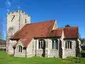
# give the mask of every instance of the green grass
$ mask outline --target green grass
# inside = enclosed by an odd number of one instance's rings
[[[22,58],[10,56],[5,53],[6,52],[0,51],[0,64],[77,64],[77,61],[76,63],[77,58],[70,57],[70,58],[63,59],[57,58],[44,58],[38,57],[26,58]],[[80,64],[85,64],[85,58],[81,58],[80,60]]]
[[[83,53],[85,53],[85,50],[80,51]]]

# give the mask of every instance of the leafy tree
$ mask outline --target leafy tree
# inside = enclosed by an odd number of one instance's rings
[[[65,27],[71,27],[68,23]]]
[[[85,38],[80,38],[81,42],[81,43],[85,43]]]

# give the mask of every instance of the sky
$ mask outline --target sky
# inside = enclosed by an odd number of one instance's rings
[[[24,11],[22,12],[24,12],[31,16],[31,21],[32,23],[37,22],[39,22],[49,20],[56,20],[57,22],[58,27],[60,28],[65,27],[65,25],[69,24],[71,26],[78,26],[79,28],[79,33],[81,38],[85,38],[85,26],[84,28],[85,24],[85,0],[0,0],[0,16],[2,19],[2,21],[0,21],[0,30],[3,31],[3,35],[4,33],[3,39],[6,39],[6,15],[8,12],[20,9]],[[2,24],[3,28],[1,30],[1,26]]]

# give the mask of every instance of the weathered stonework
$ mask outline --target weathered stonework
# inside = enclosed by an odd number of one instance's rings
[[[52,31],[55,30],[56,32],[55,31],[55,35],[53,36],[43,36],[41,33],[41,35],[37,37],[36,33],[37,35],[38,32],[39,30],[40,29],[36,30],[35,29],[37,29],[39,26],[38,27],[36,28],[35,27],[38,25],[34,25],[34,27],[34,31],[35,34],[33,35],[33,28],[29,35],[28,33],[28,36],[27,35],[26,33],[24,36],[26,35],[27,37],[23,37],[24,38],[20,37],[17,41],[17,39],[10,39],[13,35],[21,29],[22,29],[25,24],[29,24],[30,22],[30,16],[29,16],[25,13],[20,10],[12,12],[11,11],[8,15],[7,13],[7,33],[6,48],[6,52],[10,54],[12,54],[17,57],[31,57],[35,56],[46,57],[51,58],[49,57],[53,57],[60,58],[58,57],[63,58],[65,58],[71,56],[76,56],[76,48],[77,50],[76,44],[77,40],[79,45],[78,46],[79,50],[80,48],[80,46],[81,42],[78,37],[74,39],[68,38],[69,39],[65,39],[65,33],[64,28],[60,28],[63,30],[56,31],[57,30],[58,28],[57,23],[56,25],[56,21],[53,25],[54,26],[50,26],[52,27]],[[66,41],[71,41],[72,43],[72,48],[70,49],[65,48]],[[46,28],[49,23],[43,28],[42,26],[41,31],[42,30],[45,28],[46,30],[45,30],[41,32],[43,33],[48,29],[49,29],[48,27],[47,29]],[[27,31],[25,31],[26,30],[27,30],[27,26],[26,29],[24,31],[23,33],[21,31],[21,35],[26,32],[30,33],[29,32],[29,30]],[[56,34],[58,31],[60,35],[57,36]],[[26,42],[21,39],[29,39],[26,41]],[[32,37],[30,41],[29,38],[27,38],[31,36]],[[20,45],[22,50],[20,53]],[[41,41],[40,40],[40,39],[44,40],[43,42]],[[43,43],[43,47],[42,44],[40,44],[40,42]],[[56,46],[58,48],[52,48]],[[41,47],[42,48],[39,48],[39,44]],[[33,27],[32,25],[30,28],[30,29],[30,31],[32,26]],[[26,44],[27,44],[27,46],[23,45]],[[56,43],[55,45],[52,43]],[[51,31],[50,29],[49,34]],[[40,24],[42,25],[40,22]],[[60,33],[61,31],[61,35]],[[15,44],[15,48],[14,46]],[[38,31],[36,32],[35,31]],[[53,41],[54,40],[56,41]]]
[[[7,34],[6,43],[6,51],[7,53],[11,53],[10,50],[10,46],[12,49],[12,46],[10,42],[9,41],[12,36],[18,31],[26,24],[29,24],[30,22],[30,16],[29,16],[25,13],[20,10],[12,12],[11,12],[7,14],[7,23],[6,36]],[[12,54],[13,54],[13,53],[12,52]]]

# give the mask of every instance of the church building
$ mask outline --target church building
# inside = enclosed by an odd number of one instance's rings
[[[80,49],[80,45],[81,41],[79,39],[78,26],[72,26],[74,27],[68,26],[62,28],[58,28],[57,23],[57,21],[55,20],[49,20],[35,23],[31,23],[30,16],[20,10],[12,12],[11,12],[7,14],[7,37],[6,44],[7,44],[6,48],[6,52],[9,54],[11,54],[17,57],[31,57],[35,56],[46,57],[51,58],[49,57],[62,58],[70,57],[70,56],[74,57],[78,55],[79,55]]]

